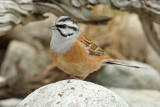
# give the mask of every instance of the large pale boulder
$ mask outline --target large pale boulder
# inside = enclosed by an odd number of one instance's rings
[[[111,90],[117,94],[127,102],[130,107],[160,107],[160,91],[152,90],[139,90],[125,89],[111,88]]]
[[[3,62],[0,69],[1,73],[0,74],[5,77],[8,78],[12,77],[12,76],[16,75],[17,71],[16,67],[16,63],[19,59],[20,63],[19,64],[25,69],[26,73],[26,75],[32,75],[44,68],[44,67],[50,63],[50,59],[49,55],[42,51],[41,52],[37,50],[32,46],[27,44],[26,43],[15,40],[11,41],[8,48]]]
[[[105,86],[110,87],[128,88],[133,89],[160,89],[160,76],[159,72],[149,65],[142,63],[134,61],[127,61],[133,65],[137,65],[138,66],[145,67],[143,68],[136,68],[120,66],[108,65],[105,67],[103,71],[98,74],[94,80],[95,83]]]
[[[128,105],[117,95],[115,93],[104,87],[96,84],[80,80],[76,80],[72,79],[73,80],[67,80],[61,81],[51,84],[44,86],[38,89],[32,93],[27,97],[20,103],[19,103],[17,107],[128,107]]]

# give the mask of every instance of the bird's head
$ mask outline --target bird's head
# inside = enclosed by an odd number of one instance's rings
[[[55,52],[60,53],[64,53],[69,50],[72,45],[76,42],[77,38],[80,34],[80,31],[78,26],[70,17],[66,16],[62,16],[58,18],[49,28],[53,31],[52,38],[50,43],[51,49]]]
[[[49,27],[53,32],[54,33],[60,33],[58,34],[57,35],[57,36],[61,36],[65,38],[69,38],[74,36],[75,37],[79,36],[80,35],[80,31],[78,26],[70,17],[66,16],[62,16],[58,18],[54,23],[55,24],[53,24]]]

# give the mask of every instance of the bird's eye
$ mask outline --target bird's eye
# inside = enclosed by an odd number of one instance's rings
[[[64,24],[62,25],[64,29],[65,28],[68,26]]]

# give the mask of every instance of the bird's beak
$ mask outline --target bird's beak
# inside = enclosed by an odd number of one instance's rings
[[[49,29],[53,30],[57,30],[57,29],[56,25],[52,25],[48,27],[50,28]]]

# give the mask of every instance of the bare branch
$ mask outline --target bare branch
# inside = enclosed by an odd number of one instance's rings
[[[149,18],[150,20],[160,24],[160,1],[158,0],[122,0],[124,1],[120,0],[110,0],[111,6],[114,8],[124,11],[128,11],[136,13],[140,15],[141,16],[147,16],[148,20]]]
[[[138,14],[142,23],[144,31],[146,35],[147,40],[148,40],[151,45],[156,51],[160,56],[160,41],[158,37],[158,35],[155,29],[157,29],[153,26],[153,22],[154,23],[160,24],[160,1],[158,0],[122,0],[124,1],[120,0],[110,0],[111,4],[111,6],[117,9],[125,11],[133,12]]]
[[[140,19],[142,23],[143,27],[143,28],[145,32],[146,37],[149,42],[158,53],[160,53],[160,41],[158,37],[158,35],[154,28],[152,21],[149,20],[144,17],[140,16]]]
[[[43,17],[43,13],[50,12],[56,15],[56,16],[67,15],[71,17],[78,22],[89,23],[95,23],[95,24],[99,23],[103,24],[107,23],[110,18],[104,17],[106,16],[101,16],[93,14],[91,12],[87,7],[87,6],[90,2],[89,1],[93,2],[93,0],[86,1],[84,0],[76,0],[78,1],[72,0],[34,0],[34,3],[33,0],[1,0],[0,3],[0,36],[3,35],[9,31],[16,25],[20,24],[24,24],[34,20],[43,19],[46,17]],[[101,0],[103,1],[104,4],[105,2],[105,0]],[[79,8],[76,7],[78,6]],[[79,6],[78,4],[79,2]]]

